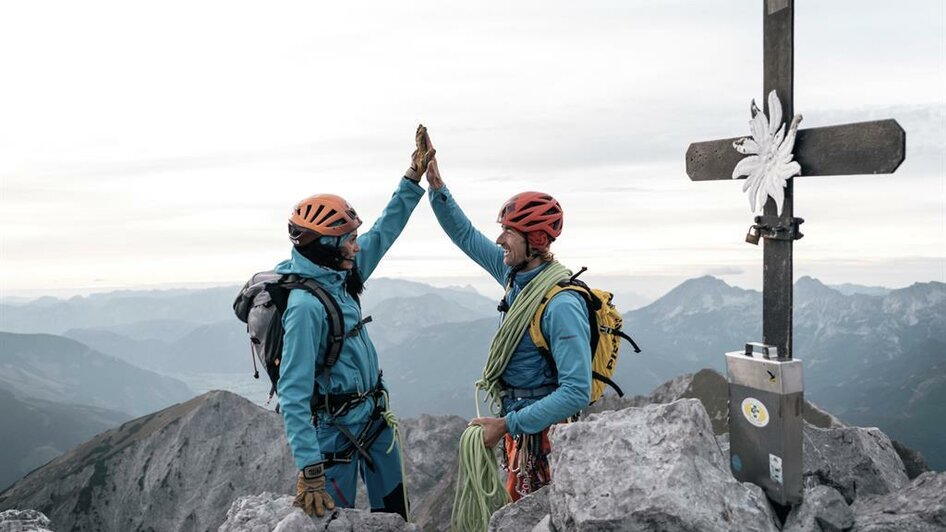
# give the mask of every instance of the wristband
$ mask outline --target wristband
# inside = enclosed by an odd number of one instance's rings
[[[315,479],[319,477],[324,476],[324,468],[323,463],[319,463],[310,465],[303,468],[302,472],[305,479],[310,480]]]
[[[410,167],[405,171],[404,178],[415,182],[416,183],[420,183],[420,177],[417,170],[413,167]]]

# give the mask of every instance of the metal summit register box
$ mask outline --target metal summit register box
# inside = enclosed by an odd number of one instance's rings
[[[751,482],[763,488],[771,500],[782,505],[802,503],[802,431],[803,385],[801,360],[776,357],[776,347],[757,343],[748,343],[744,351],[726,353],[729,389],[730,466],[735,479]]]

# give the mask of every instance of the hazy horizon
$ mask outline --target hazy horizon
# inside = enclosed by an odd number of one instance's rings
[[[80,297],[126,292],[138,292],[192,290],[199,290],[219,288],[235,288],[243,283],[227,282],[209,283],[155,284],[118,287],[101,287],[74,289],[67,288],[56,291],[40,289],[30,289],[0,294],[0,303],[11,304],[24,304],[48,297],[63,300]],[[592,285],[611,291],[617,295],[631,295],[652,303],[683,282],[700,277],[654,276],[597,276],[591,275],[587,277]],[[372,277],[365,289],[371,290],[371,280],[397,280],[421,283],[438,288],[451,288],[471,290],[486,297],[502,297],[502,288],[486,275],[480,276],[427,278],[417,277]],[[919,279],[895,285],[870,284],[843,282],[828,282],[815,276],[796,275],[795,282],[802,277],[812,277],[830,287],[853,285],[865,288],[879,288],[893,290],[905,288],[917,283],[944,282],[936,279]],[[720,275],[707,274],[738,288],[761,291],[761,279],[758,286],[749,286]],[[616,304],[624,311],[636,308],[623,304],[620,297]]]

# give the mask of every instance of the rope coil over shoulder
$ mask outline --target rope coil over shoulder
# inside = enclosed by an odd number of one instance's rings
[[[476,391],[485,390],[490,398],[490,413],[498,416],[501,408],[501,397],[502,389],[500,378],[507,366],[515,349],[528,329],[530,322],[548,291],[562,281],[570,277],[571,272],[555,260],[529,282],[515,300],[499,329],[492,340],[486,364],[481,378],[475,382]],[[479,400],[476,401],[477,415],[479,416]]]
[[[474,425],[467,428],[462,435],[460,443],[458,480],[451,520],[453,530],[465,532],[482,532],[487,530],[490,518],[494,512],[509,502],[510,498],[499,476],[497,461],[492,450],[485,447],[483,441],[483,427]],[[490,403],[490,410],[493,415],[500,415],[502,390],[500,378],[507,366],[516,347],[526,332],[533,316],[549,290],[558,283],[570,277],[572,273],[558,262],[552,262],[524,287],[518,295],[492,341],[481,379],[475,381],[476,409],[480,417],[478,390],[486,390]]]

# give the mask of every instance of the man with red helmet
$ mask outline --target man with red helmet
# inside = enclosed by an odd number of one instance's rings
[[[359,299],[363,284],[399,235],[424,193],[418,183],[434,153],[427,147],[424,127],[417,127],[417,148],[412,157],[412,164],[374,226],[362,235],[357,234],[362,222],[353,208],[341,197],[326,193],[305,198],[294,206],[289,217],[289,238],[293,245],[290,259],[278,264],[276,273],[314,280],[335,300],[345,333],[336,363],[326,364],[329,326],[326,305],[307,290],[291,290],[283,316],[283,347],[277,391],[289,444],[299,471],[295,504],[311,515],[321,516],[336,505],[354,507],[359,468],[366,485],[371,510],[396,513],[407,519],[408,507],[403,483],[400,450],[395,431],[396,422],[388,410],[387,392],[381,377],[377,353],[363,325],[369,320],[362,317]]]
[[[490,448],[505,438],[504,465],[509,472],[506,488],[513,500],[550,482],[548,428],[575,415],[588,404],[591,393],[591,353],[588,309],[582,297],[574,291],[562,291],[552,297],[540,319],[543,337],[548,339],[549,349],[542,353],[527,332],[529,322],[537,312],[540,301],[554,285],[570,277],[571,273],[554,260],[549,246],[562,234],[563,209],[552,196],[539,192],[522,192],[504,202],[497,219],[502,229],[495,242],[476,230],[443,183],[435,158],[428,167],[429,197],[435,214],[443,230],[462,251],[507,289],[500,308],[505,318],[493,341],[484,377],[476,386],[487,390],[499,407],[499,417],[479,417],[470,423],[483,426],[484,445]]]

